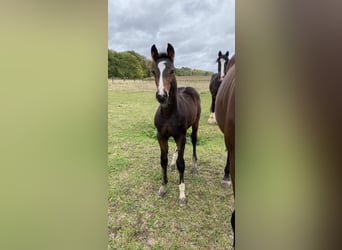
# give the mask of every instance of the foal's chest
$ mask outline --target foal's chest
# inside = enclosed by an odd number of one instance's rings
[[[176,119],[168,119],[164,121],[156,124],[156,129],[157,127],[158,132],[168,137],[177,135],[184,132],[184,123],[181,122]]]

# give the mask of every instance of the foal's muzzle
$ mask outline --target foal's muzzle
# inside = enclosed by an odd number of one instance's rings
[[[162,95],[160,95],[157,91],[156,93],[156,97],[157,101],[161,104],[165,104],[167,102],[167,98],[168,98],[167,94],[165,93]]]

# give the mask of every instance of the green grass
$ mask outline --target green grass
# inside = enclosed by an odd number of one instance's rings
[[[109,172],[108,219],[108,249],[229,249],[232,243],[232,233],[230,223],[230,217],[233,205],[233,197],[231,188],[225,190],[220,186],[226,159],[226,153],[222,135],[217,126],[208,125],[207,120],[209,115],[210,97],[207,83],[192,84],[200,93],[201,97],[202,109],[199,131],[199,138],[197,150],[199,175],[190,174],[192,150],[190,138],[188,138],[184,156],[186,165],[185,176],[187,207],[180,207],[178,201],[179,192],[178,187],[179,176],[177,171],[168,173],[169,181],[166,196],[162,199],[157,198],[157,192],[161,184],[160,152],[153,121],[154,114],[158,105],[155,99],[155,91],[153,87],[153,83],[147,82],[144,89],[140,82],[138,88],[134,88],[134,82],[130,85],[126,81],[125,86],[112,84],[109,89],[108,96],[108,168]],[[172,157],[172,153],[175,148],[175,144],[171,138],[169,144],[169,164]],[[126,84],[130,86],[125,89]]]

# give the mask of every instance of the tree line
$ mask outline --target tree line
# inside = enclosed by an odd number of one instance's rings
[[[133,79],[137,79],[148,78],[152,76],[151,70],[152,66],[152,61],[134,51],[118,52],[108,49],[108,78],[116,78]],[[193,69],[186,67],[176,68],[175,72],[176,76],[183,76],[200,75],[204,76],[213,74],[210,72],[197,69]]]

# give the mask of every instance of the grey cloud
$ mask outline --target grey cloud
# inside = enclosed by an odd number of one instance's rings
[[[176,58],[175,63],[177,67],[185,67],[196,68],[206,70],[216,71],[217,67],[215,63],[216,57],[219,50],[224,51],[229,50],[232,55],[235,51],[235,13],[235,5],[233,1],[205,0],[200,1],[190,0],[181,1],[171,0],[166,0],[162,1],[156,0],[109,0],[108,27],[108,33],[109,37],[108,44],[109,48],[119,51],[134,50],[150,59],[151,44],[155,44],[160,51],[165,51],[167,43],[171,43],[174,47],[176,52]]]

